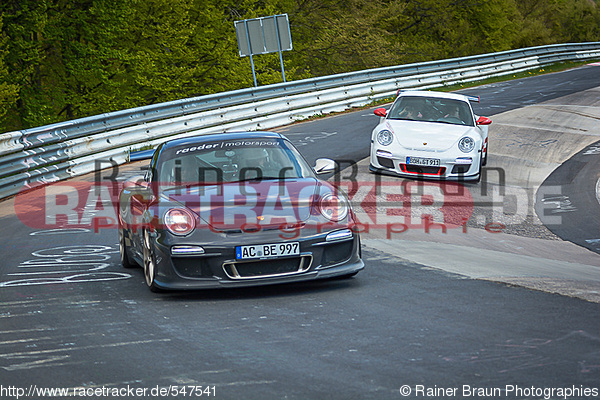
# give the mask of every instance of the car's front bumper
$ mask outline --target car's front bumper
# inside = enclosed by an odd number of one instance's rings
[[[477,180],[480,174],[481,162],[480,152],[475,151],[469,154],[451,155],[445,154],[415,151],[411,152],[410,157],[414,157],[434,159],[440,159],[439,165],[433,166],[423,166],[411,165],[407,163],[407,159],[408,155],[401,155],[374,147],[371,149],[370,162],[370,171],[397,176],[422,179],[445,180]]]
[[[326,238],[330,231],[291,239],[300,243],[300,256],[244,261],[236,260],[236,246],[243,244],[233,238],[225,238],[217,243],[203,243],[204,255],[177,256],[171,255],[171,244],[160,240],[160,235],[154,239],[154,251],[157,264],[157,273],[154,284],[163,289],[189,289],[243,287],[306,281],[354,274],[364,268],[364,264],[360,257],[360,240],[357,233],[353,233],[350,239],[327,242]],[[252,243],[277,243],[283,241],[279,236],[269,232],[261,232],[252,238]]]

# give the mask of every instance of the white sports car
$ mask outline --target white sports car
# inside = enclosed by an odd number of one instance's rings
[[[378,108],[373,112],[382,118],[372,133],[370,155],[370,171],[409,177],[474,181],[480,181],[482,166],[486,164],[488,155],[488,126],[492,121],[488,118],[474,115],[470,101],[479,101],[478,97],[467,96],[458,94],[415,90],[416,91],[401,91],[388,112],[385,108]]]

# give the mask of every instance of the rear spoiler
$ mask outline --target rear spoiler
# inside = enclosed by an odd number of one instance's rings
[[[129,162],[139,161],[143,160],[150,159],[154,156],[155,149],[148,149],[150,150],[145,150],[133,152],[132,151],[129,155]]]
[[[480,101],[480,97],[478,96],[463,95],[470,101],[479,103]],[[402,92],[414,90],[416,89],[398,89],[396,93],[396,97],[397,96]]]

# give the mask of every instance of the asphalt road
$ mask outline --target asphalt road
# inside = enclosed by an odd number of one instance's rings
[[[563,187],[562,193],[553,194],[548,190],[537,196],[538,214],[547,227],[558,236],[596,252],[600,254],[600,141],[586,147],[554,171],[543,183],[542,187]],[[560,223],[557,223],[557,216],[561,216]]]
[[[476,115],[491,116],[504,112],[554,99],[600,86],[600,67],[586,67],[561,72],[496,83],[458,91],[457,92],[481,97],[481,103],[472,103]],[[339,115],[313,122],[296,124],[280,128],[275,130],[289,137],[310,162],[323,156],[344,162],[357,161],[367,157],[369,153],[371,131],[377,123],[379,117],[373,115],[373,108],[361,111]],[[347,166],[342,162],[342,167]]]
[[[123,270],[118,264],[117,234],[113,229],[48,230],[26,225],[14,216],[15,200],[0,203],[0,234],[3,238],[0,277],[0,399],[21,398],[45,388],[69,388],[81,398],[118,398],[117,393],[136,399],[145,390],[146,398],[186,398],[211,397],[228,399],[350,399],[441,398],[439,389],[455,390],[453,398],[487,398],[474,388],[503,391],[493,398],[543,398],[549,389],[569,388],[576,399],[600,397],[600,305],[573,298],[454,275],[367,248],[363,253],[367,268],[353,279],[246,289],[153,294],[145,287],[142,270]],[[290,137],[310,161],[322,156],[355,162],[367,156],[370,131],[377,120],[368,109],[286,127],[279,130]],[[571,71],[471,89],[488,108],[477,111],[485,115],[600,86],[598,70],[584,67]],[[36,202],[19,205],[21,214],[36,213]],[[137,172],[138,164],[120,170],[121,177]],[[77,182],[93,181],[93,176],[77,178]],[[427,396],[427,390],[438,391],[436,396]]]
[[[77,388],[148,388],[176,386],[213,386],[219,399],[387,399],[400,398],[400,386],[455,387],[462,391],[462,386],[500,388],[510,385],[526,388],[596,387],[600,379],[600,348],[598,304],[550,294],[454,276],[400,261],[386,254],[365,251],[367,270],[350,280],[250,289],[152,295],[145,287],[141,270],[133,271],[128,279],[102,281],[81,277],[68,284],[27,285],[1,288],[3,303],[1,336],[0,379],[3,385]],[[80,261],[85,259],[82,246],[105,241],[100,236],[90,233],[78,235]],[[116,244],[96,254],[110,255],[109,271],[120,271],[116,264]],[[47,264],[35,269],[54,268]],[[61,235],[58,244],[68,237]],[[68,267],[81,268],[81,263]]]

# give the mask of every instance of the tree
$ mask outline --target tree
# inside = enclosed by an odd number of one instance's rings
[[[7,48],[7,43],[8,39],[2,30],[2,15],[0,15],[0,122],[4,121],[4,118],[12,107],[13,109],[18,99],[18,95],[19,89],[18,85],[11,83],[9,72],[4,60],[8,53]]]
[[[558,12],[556,15],[558,19],[556,26],[555,36],[562,42],[577,42],[596,41],[600,40],[600,2],[592,0],[557,0],[558,4],[557,8]]]
[[[600,0],[43,0],[3,0],[0,5],[0,132],[38,126],[60,121],[178,99],[250,87],[254,84],[248,57],[239,58],[234,21],[285,13],[289,15],[294,50],[282,53],[287,81],[395,65],[471,55],[553,43],[600,40]],[[253,57],[259,85],[282,82],[278,53]]]
[[[47,124],[55,121],[56,117],[47,111],[53,109],[53,100],[51,94],[45,91],[44,84],[44,57],[45,43],[43,34],[47,21],[47,8],[44,2],[39,2],[35,0],[5,0],[0,5],[0,13],[3,17],[2,28],[4,61],[11,84],[16,86],[18,92],[16,102],[11,102],[4,118],[5,127],[2,131]]]
[[[386,29],[392,20],[403,14],[404,6],[401,2],[381,0],[350,0],[346,1],[334,0],[306,0],[295,2],[288,2],[282,6],[288,11],[294,44],[292,57],[296,66],[305,72],[318,76],[396,64],[403,52],[403,45],[388,40],[389,34]]]

